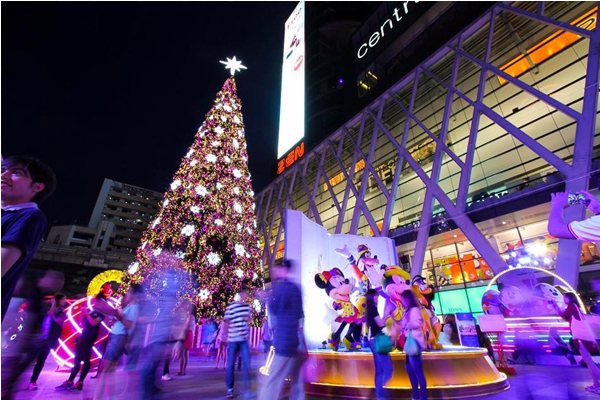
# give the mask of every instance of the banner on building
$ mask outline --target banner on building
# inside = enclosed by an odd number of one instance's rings
[[[305,35],[304,31],[305,19],[305,3],[301,1],[285,24],[281,93],[280,118],[277,159],[281,158],[291,148],[304,137],[305,121]]]

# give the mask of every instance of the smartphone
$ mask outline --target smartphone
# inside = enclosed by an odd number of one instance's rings
[[[568,197],[568,202],[570,205],[577,204],[583,204],[587,206],[590,202],[583,194],[579,193],[574,193],[576,194],[570,194]]]

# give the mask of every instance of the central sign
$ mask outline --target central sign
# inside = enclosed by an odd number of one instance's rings
[[[419,3],[419,1],[404,1],[400,8],[395,7],[392,14],[393,18],[389,18],[383,22],[379,29],[371,34],[368,41],[364,42],[358,49],[357,56],[360,60],[365,56],[370,49],[375,47],[379,42],[381,38],[385,37],[386,30],[386,26],[389,32],[394,28],[394,21],[397,27],[403,18],[404,17],[409,14],[409,3]]]

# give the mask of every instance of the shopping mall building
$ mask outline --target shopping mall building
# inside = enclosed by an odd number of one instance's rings
[[[391,237],[396,243],[399,264],[414,274],[421,274],[437,289],[439,314],[481,311],[481,294],[492,279],[506,269],[531,266],[560,275],[583,294],[589,291],[589,282],[600,273],[600,253],[596,244],[554,239],[547,231],[550,192],[589,189],[595,194],[600,161],[599,83],[600,33],[596,27],[598,2],[540,2],[488,3],[483,11],[464,24],[445,29],[452,20],[452,3],[430,3],[419,13],[415,2],[384,3],[365,19],[350,39],[357,86],[347,79],[360,107],[345,122],[296,154],[270,185],[256,196],[257,212],[264,253],[263,262],[270,265],[284,254],[285,209],[299,210],[332,233]],[[444,32],[440,45],[423,55],[415,47],[428,48],[431,27],[439,23],[436,40]],[[571,220],[584,218],[583,206],[570,208],[566,214]],[[552,280],[551,274],[534,272],[536,279]],[[401,26],[403,21],[412,21],[410,26]]]

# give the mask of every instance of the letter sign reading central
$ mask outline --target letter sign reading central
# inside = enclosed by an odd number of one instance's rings
[[[359,48],[357,54],[357,58],[362,59],[367,54],[370,48],[373,48],[377,45],[381,38],[385,37],[386,25],[388,25],[390,30],[394,28],[394,20],[398,25],[403,17],[409,13],[409,3],[417,3],[420,1],[404,1],[401,8],[394,8],[393,17],[386,20],[381,26],[379,30],[375,32],[369,37],[368,41],[362,44]]]

